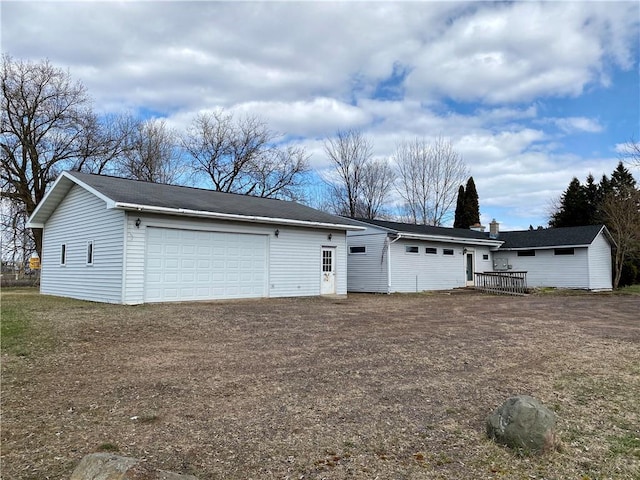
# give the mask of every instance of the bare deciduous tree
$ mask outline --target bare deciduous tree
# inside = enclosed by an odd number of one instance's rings
[[[150,119],[138,123],[129,139],[128,144],[120,156],[117,168],[119,174],[125,177],[148,182],[171,184],[177,183],[185,171],[177,144],[177,136],[175,132],[167,127],[165,119]]]
[[[387,159],[377,159],[368,162],[364,165],[361,182],[361,195],[358,203],[361,211],[360,216],[367,219],[375,219],[384,213],[385,206],[396,179],[396,174],[394,170]]]
[[[372,146],[368,139],[358,130],[343,130],[337,132],[334,137],[326,139],[324,143],[324,149],[334,168],[337,177],[337,181],[330,181],[331,195],[335,213],[354,217],[361,216],[361,206],[362,184],[366,164],[370,161],[372,154]]]
[[[1,76],[2,100],[0,135],[0,177],[2,197],[12,201],[27,217],[31,214],[45,194],[48,187],[63,168],[71,168],[93,158],[104,158],[112,145],[103,143],[104,137],[100,131],[99,122],[90,107],[90,101],[84,86],[79,82],[72,81],[69,74],[45,61],[37,63],[15,60],[7,55],[3,55]],[[41,254],[42,232],[39,228],[32,231],[36,251]]]
[[[88,126],[81,140],[81,152],[71,168],[73,170],[97,174],[120,174],[120,165],[124,155],[133,147],[135,138],[139,131],[140,121],[129,114],[108,114],[98,120],[95,116],[93,122]]]
[[[248,194],[264,197],[287,198],[296,198],[308,168],[308,157],[303,148],[277,146],[278,136],[269,130],[264,122],[256,117],[244,117],[237,119],[230,113],[222,111],[197,116],[181,140],[183,148],[193,160],[193,167],[196,173],[205,174],[217,191]]]
[[[629,164],[636,167],[640,167],[640,143],[633,138],[632,138],[626,142],[622,148],[622,152],[620,153],[620,157]]]
[[[412,141],[404,141],[399,144],[394,155],[398,170],[398,192],[404,201],[410,220],[416,223],[440,226],[452,215],[451,211],[456,199],[458,188],[469,176],[468,170],[460,155],[454,150],[451,141],[439,137],[431,144],[424,139],[416,139]]]
[[[613,255],[614,266],[613,289],[617,288],[620,283],[624,262],[640,254],[640,190],[630,187],[626,191],[617,193],[609,193],[604,199],[600,207],[601,214],[616,244]]]

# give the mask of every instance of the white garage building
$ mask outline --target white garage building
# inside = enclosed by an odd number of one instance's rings
[[[155,302],[347,294],[346,231],[363,229],[357,223],[292,202],[192,188],[149,183],[113,177],[64,171],[30,217],[28,227],[44,229],[42,254],[41,293],[111,303],[136,304]]]

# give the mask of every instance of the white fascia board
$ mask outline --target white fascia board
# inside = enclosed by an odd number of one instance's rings
[[[338,230],[365,230],[365,227],[350,225],[288,219],[273,217],[247,216],[236,214],[229,214],[213,212],[182,209],[117,202],[111,208],[123,209],[123,210],[172,215],[235,221],[256,223],[310,227]]]
[[[466,238],[432,235],[425,235],[399,232],[396,236],[404,239],[430,241],[434,242],[449,243],[472,245],[479,245],[493,247],[498,247],[504,242],[497,240],[470,239]]]
[[[115,202],[98,191],[82,182],[69,173],[64,171],[54,182],[51,188],[47,191],[45,195],[29,218],[26,225],[29,228],[44,228],[45,223],[55,208],[44,218],[38,219],[41,215],[45,215],[44,210],[49,207],[49,203],[53,200],[60,189],[65,189],[59,201],[66,195],[71,188],[73,183],[77,184],[99,198],[106,202],[107,208],[113,208]]]
[[[73,181],[78,185],[102,200],[106,203],[108,209],[115,207],[116,202],[112,199],[106,196],[92,187],[86,184],[73,176],[73,175],[63,171],[63,175],[66,175]]]

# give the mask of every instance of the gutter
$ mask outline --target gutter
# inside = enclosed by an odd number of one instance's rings
[[[194,217],[225,220],[232,220],[244,222],[274,224],[322,228],[325,229],[350,230],[357,231],[366,230],[366,227],[342,224],[336,224],[332,223],[289,219],[272,217],[250,216],[202,211],[178,208],[159,207],[134,204],[122,202],[116,202],[112,208],[133,211]]]
[[[447,243],[452,243],[474,245],[481,245],[493,247],[498,247],[504,243],[505,241],[489,239],[468,239],[470,238],[440,236],[434,235],[423,235],[411,233],[401,233],[399,231],[397,235],[401,236],[405,239],[426,240]]]

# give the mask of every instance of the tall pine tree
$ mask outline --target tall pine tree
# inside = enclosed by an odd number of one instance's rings
[[[454,224],[454,228],[460,228],[467,229],[476,224],[480,223],[479,203],[478,196],[473,177],[470,177],[466,184],[466,188],[461,185],[459,188],[455,213]]]
[[[589,225],[589,211],[586,190],[575,176],[561,197],[559,209],[552,214],[549,224],[552,227],[567,227]]]
[[[465,190],[463,185],[460,185],[458,192],[454,221],[454,228],[469,228],[464,226],[467,222],[464,217],[465,211]]]
[[[468,223],[466,229],[474,225],[480,224],[479,202],[478,195],[473,177],[470,177],[467,182],[465,190],[464,203],[465,217]]]

